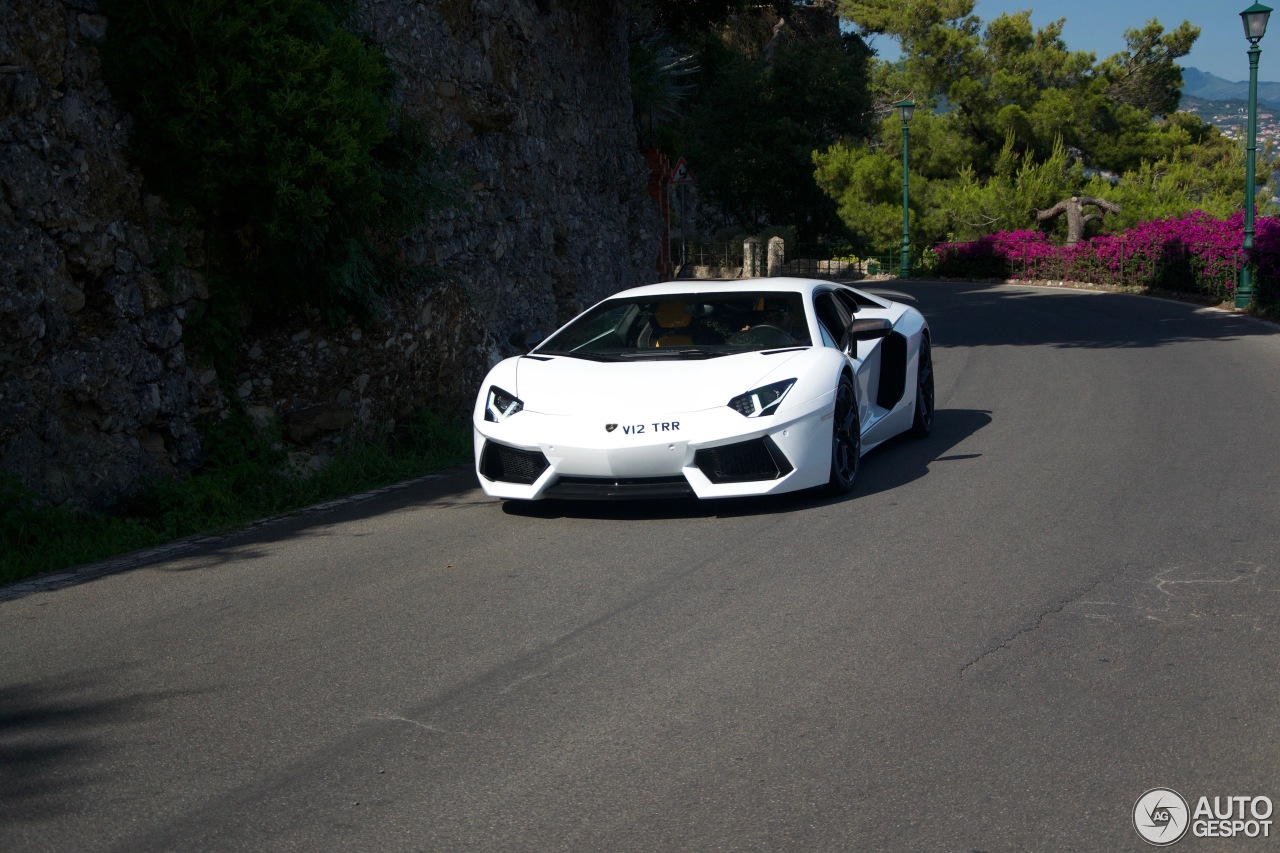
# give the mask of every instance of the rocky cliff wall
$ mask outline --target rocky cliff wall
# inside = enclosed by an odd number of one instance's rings
[[[114,108],[101,76],[94,42],[102,38],[107,24],[90,1],[6,0],[0,6],[0,466],[55,502],[108,501],[143,478],[188,468],[198,459],[195,387],[190,380],[182,334],[186,309],[205,295],[201,279],[186,269],[159,276],[156,233],[166,217],[162,201],[145,193],[142,180],[126,159],[127,118]]]
[[[312,442],[347,428],[384,429],[417,406],[464,412],[487,366],[511,351],[510,334],[552,327],[585,305],[622,287],[651,279],[659,226],[631,126],[624,2],[559,0],[359,0],[361,22],[386,52],[401,80],[400,96],[410,112],[424,121],[454,167],[463,198],[420,233],[405,236],[409,261],[435,270],[432,286],[398,295],[371,328],[326,328],[301,316],[291,324],[248,336],[236,377],[219,376],[190,345],[186,322],[209,296],[201,273],[200,234],[174,229],[162,199],[152,196],[127,155],[129,119],[115,107],[101,76],[96,45],[109,27],[95,0],[4,0],[0,7],[0,468],[56,503],[108,505],[149,477],[190,471],[199,461],[197,418],[227,411],[226,387],[260,420],[280,417],[298,442]]]

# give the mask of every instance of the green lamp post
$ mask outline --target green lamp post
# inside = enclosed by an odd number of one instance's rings
[[[1240,274],[1235,303],[1237,308],[1248,308],[1254,299],[1253,263],[1255,200],[1256,193],[1255,176],[1257,118],[1257,82],[1260,51],[1258,44],[1265,33],[1271,8],[1255,3],[1240,14],[1243,22],[1246,37],[1251,46],[1248,52],[1250,67],[1246,148],[1246,187],[1243,247],[1245,258]]]
[[[910,270],[909,209],[908,210],[909,190],[908,149],[908,126],[916,105],[907,98],[894,104],[902,124],[902,164],[903,186],[903,230],[900,263],[900,277],[908,277]]]

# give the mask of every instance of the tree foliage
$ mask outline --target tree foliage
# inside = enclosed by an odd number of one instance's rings
[[[736,225],[753,231],[769,225],[792,226],[803,241],[844,232],[833,202],[816,185],[811,164],[811,153],[848,136],[861,137],[869,131],[870,101],[867,89],[866,66],[870,53],[860,38],[851,34],[805,32],[802,26],[773,28],[777,17],[756,15],[737,18],[732,26],[704,34],[695,47],[701,74],[682,116],[668,127],[660,140],[664,148],[686,159],[698,176],[700,192]]]
[[[171,201],[192,208],[207,227],[218,267],[241,300],[260,307],[286,311],[301,304],[367,314],[395,279],[393,244],[399,234],[426,215],[435,191],[429,172],[432,156],[422,135],[399,115],[392,101],[393,76],[380,52],[343,26],[344,10],[338,0],[148,0],[108,0],[103,5],[111,24],[103,56],[109,86],[135,118],[131,146],[153,188]]]
[[[731,14],[743,11],[747,5],[747,0],[653,0],[652,4],[655,21],[662,30],[681,38],[696,36],[723,24]]]
[[[1176,61],[1189,53],[1199,34],[1199,28],[1185,21],[1173,31],[1166,34],[1157,20],[1151,20],[1143,28],[1125,31],[1127,50],[1103,61],[1099,70],[1107,85],[1108,94],[1118,101],[1158,116],[1170,115],[1177,109],[1182,81],[1181,69]]]
[[[1062,37],[1065,19],[1034,29],[1028,12],[1001,15],[985,25],[974,13],[975,0],[840,0],[840,14],[865,34],[882,34],[900,40],[904,56],[898,63],[872,62],[875,100],[884,114],[893,101],[909,96],[920,105],[911,123],[911,217],[913,241],[929,243],[944,239],[968,240],[995,231],[1034,227],[1032,213],[1073,195],[1095,196],[1121,204],[1123,213],[1100,224],[1107,229],[1126,227],[1139,219],[1175,215],[1199,207],[1221,216],[1230,210],[1243,156],[1238,146],[1193,116],[1176,112],[1183,78],[1177,62],[1189,52],[1200,31],[1188,22],[1168,32],[1157,20],[1125,33],[1127,49],[1099,62],[1093,53],[1069,50]],[[873,141],[832,145],[814,155],[817,181],[837,202],[846,226],[876,246],[892,245],[900,234],[901,202],[883,188],[901,181],[900,122],[890,115]]]
[[[696,55],[681,50],[656,35],[631,42],[629,56],[629,68],[633,109],[638,136],[644,148],[653,147],[656,128],[668,126],[680,118],[684,104],[697,89],[695,81],[699,68]]]

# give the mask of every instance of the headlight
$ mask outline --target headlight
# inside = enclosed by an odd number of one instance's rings
[[[746,417],[762,417],[772,415],[795,383],[797,379],[790,379],[784,381],[771,384],[745,393],[735,397],[729,401],[728,405]]]
[[[496,386],[491,386],[488,392],[484,415],[484,419],[489,422],[499,423],[519,412],[523,409],[523,402],[508,392]]]

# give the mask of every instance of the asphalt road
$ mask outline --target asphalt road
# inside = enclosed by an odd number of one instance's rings
[[[1150,787],[1169,786],[1187,797],[1280,796],[1280,330],[1264,324],[1183,304],[1129,296],[1005,286],[908,283],[934,328],[939,425],[926,442],[899,441],[868,455],[854,496],[711,504],[506,505],[483,498],[466,471],[340,509],[304,516],[87,583],[0,602],[0,851],[31,850],[558,850],[1107,851],[1148,849],[1131,824],[1134,802]],[[1277,850],[1280,813],[1268,839],[1182,839],[1176,850]]]

